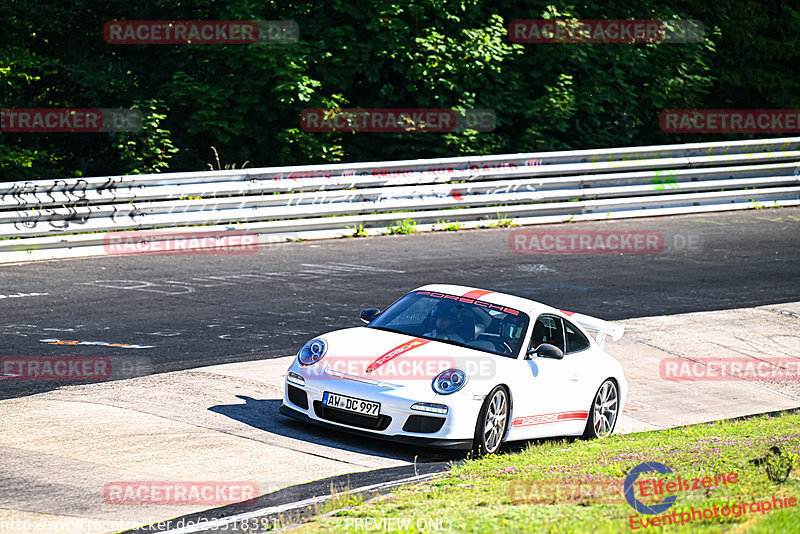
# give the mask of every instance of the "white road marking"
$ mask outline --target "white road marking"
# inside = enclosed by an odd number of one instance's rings
[[[155,346],[128,344],[118,344],[100,341],[82,341],[70,340],[48,339],[43,339],[39,341],[50,344],[67,345],[80,345],[103,346],[120,348],[131,349],[144,349],[155,348]]]
[[[212,275],[201,277],[192,277],[186,280],[171,280],[155,281],[133,280],[97,280],[90,282],[81,282],[77,285],[90,285],[114,289],[143,291],[171,295],[194,293],[197,288],[205,288],[234,285],[239,282],[277,281],[275,280],[289,281],[293,279],[297,281],[367,272],[388,273],[406,273],[402,270],[390,269],[336,262],[320,264],[300,264],[304,269],[292,273],[284,272],[245,273],[224,275]]]
[[[20,298],[36,296],[46,296],[50,293],[17,293],[15,294],[0,294],[0,299],[11,298]]]
[[[516,267],[521,271],[539,273],[556,273],[556,270],[543,264],[521,264]]]

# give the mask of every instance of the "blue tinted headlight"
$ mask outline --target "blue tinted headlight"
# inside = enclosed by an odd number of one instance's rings
[[[462,371],[458,369],[448,369],[439,374],[433,379],[432,386],[433,390],[439,394],[446,395],[454,393],[461,389],[466,384],[467,380],[466,374]]]
[[[312,365],[318,362],[325,354],[327,350],[327,344],[321,337],[307,342],[299,352],[297,357],[301,365]]]

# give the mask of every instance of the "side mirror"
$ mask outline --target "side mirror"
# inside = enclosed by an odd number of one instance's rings
[[[541,357],[549,358],[554,359],[563,359],[564,355],[563,351],[557,347],[551,344],[541,343],[536,349],[532,349],[527,352],[527,356],[529,357],[535,354]]]
[[[365,323],[368,324],[371,322],[380,314],[380,310],[376,308],[369,308],[362,311],[360,315],[361,320]]]

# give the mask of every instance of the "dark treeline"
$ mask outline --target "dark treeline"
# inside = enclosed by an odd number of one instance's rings
[[[0,16],[0,72],[2,108],[137,108],[144,114],[144,128],[134,133],[0,133],[0,179],[9,180],[206,169],[215,159],[211,147],[217,147],[222,164],[257,166],[360,161],[671,143],[732,138],[738,136],[664,133],[659,127],[659,112],[674,108],[792,109],[799,107],[800,11],[796,2],[741,0],[609,0],[579,3],[530,0],[487,2],[472,0],[413,0],[409,2],[366,0],[263,1],[87,0],[4,0]],[[567,17],[587,19],[696,19],[703,22],[706,34],[699,44],[517,44],[510,41],[507,28],[511,20]],[[301,130],[299,117],[306,108],[488,108],[496,111],[497,127],[490,133],[320,133]],[[235,45],[110,45],[103,36],[104,23],[113,20],[174,20],[295,20],[300,36],[294,43]]]

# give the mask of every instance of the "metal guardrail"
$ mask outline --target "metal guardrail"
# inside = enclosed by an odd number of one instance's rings
[[[234,231],[258,234],[261,243],[303,238],[333,237],[350,234],[361,224],[367,233],[380,233],[407,216],[417,222],[419,230],[430,230],[443,221],[457,222],[466,228],[485,226],[512,219],[517,224],[698,212],[755,207],[800,205],[800,137],[776,139],[437,159],[86,178],[0,183],[0,238],[17,238],[0,240],[0,262],[102,254],[106,232],[163,228],[223,232]]]

